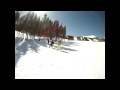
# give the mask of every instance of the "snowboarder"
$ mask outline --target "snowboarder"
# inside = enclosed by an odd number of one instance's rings
[[[50,46],[49,44],[49,49],[51,45],[51,47],[52,47],[54,43],[54,41],[52,39]]]
[[[59,40],[58,43],[58,50],[61,50],[61,45],[60,47],[61,43],[61,40]]]
[[[48,42],[48,46],[49,44],[49,38],[47,40]]]

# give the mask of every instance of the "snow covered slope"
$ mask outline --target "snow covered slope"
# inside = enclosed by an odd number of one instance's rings
[[[54,47],[54,49],[50,48],[48,48],[47,41],[45,40],[41,40],[39,43],[38,39],[32,40],[29,39],[25,41],[23,38],[21,38],[15,37],[15,79],[105,79],[105,42],[98,42],[80,41],[66,41],[61,44],[62,51],[60,51],[56,50],[58,42],[55,42]]]

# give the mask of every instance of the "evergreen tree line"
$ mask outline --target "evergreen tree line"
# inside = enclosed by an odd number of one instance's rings
[[[60,25],[58,20],[53,21],[49,19],[49,18],[46,13],[43,18],[40,18],[40,16],[36,16],[38,15],[32,11],[30,11],[25,15],[21,17],[20,18],[20,13],[21,12],[17,11],[15,13],[15,30],[26,34],[27,38],[26,36],[27,39],[29,34],[30,38],[31,37],[35,38],[35,36],[41,37],[41,36],[53,38],[53,37],[57,39],[60,38],[64,38],[64,39],[68,38],[66,36],[66,26],[61,25],[63,24]]]

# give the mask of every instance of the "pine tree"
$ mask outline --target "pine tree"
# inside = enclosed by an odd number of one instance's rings
[[[20,16],[20,12],[19,11],[15,11],[15,23],[18,21]]]

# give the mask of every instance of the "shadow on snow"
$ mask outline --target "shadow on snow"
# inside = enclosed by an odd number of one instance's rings
[[[36,45],[33,40],[29,40],[23,41],[24,42],[20,45],[18,44],[22,43],[20,41],[24,39],[19,40],[21,39],[16,37],[15,40],[15,67],[16,65],[19,60],[19,58],[26,54],[26,51],[27,53],[28,49],[32,49],[31,50],[38,53],[39,48],[38,50],[39,45],[38,47],[37,43]]]
[[[38,53],[39,49],[37,49],[41,46],[49,48],[46,46],[48,46],[47,41],[48,40],[40,40],[40,41],[37,39],[33,39],[35,40],[27,39],[26,41],[22,41],[25,39],[16,37],[15,40],[15,67],[20,58],[21,57],[26,54],[29,49],[33,51],[34,52]],[[70,48],[62,47],[61,45],[62,52],[65,53],[69,53],[67,51],[78,51]],[[68,44],[72,44],[75,42],[71,42]],[[53,46],[56,48],[57,50],[57,46]],[[65,43],[67,42],[63,43],[63,46]],[[64,51],[65,49],[66,51]]]

